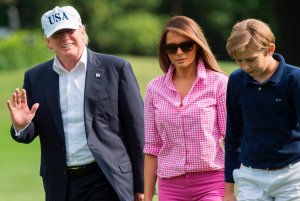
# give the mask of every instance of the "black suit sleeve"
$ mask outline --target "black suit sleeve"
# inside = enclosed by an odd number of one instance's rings
[[[139,86],[132,70],[131,65],[127,62],[123,67],[120,73],[119,92],[119,102],[120,120],[124,134],[127,145],[128,153],[130,157],[132,164],[134,180],[134,192],[143,192],[144,190],[143,172],[144,168],[143,166],[144,160],[143,150],[144,144],[144,124],[143,111],[144,107],[143,104],[143,100],[140,94]]]

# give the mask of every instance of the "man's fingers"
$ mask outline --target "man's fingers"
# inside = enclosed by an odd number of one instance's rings
[[[27,97],[26,90],[24,89],[22,89],[22,93],[21,100],[22,103],[27,105]]]
[[[15,107],[17,104],[16,95],[15,91],[13,94],[12,92],[12,105]]]
[[[13,108],[13,107],[10,100],[7,100],[7,105],[10,112],[12,112]]]
[[[32,112],[30,113],[35,114],[39,106],[39,105],[40,104],[36,103],[32,106],[31,111]]]
[[[21,97],[20,92],[18,88],[16,88],[14,94],[14,99],[15,97],[16,106],[18,103],[19,105],[21,101]]]
[[[24,89],[22,89],[21,93],[20,90],[17,88],[16,88],[12,95],[12,103],[14,104],[12,104],[15,108],[18,105],[23,104],[27,105],[27,97],[26,90]]]

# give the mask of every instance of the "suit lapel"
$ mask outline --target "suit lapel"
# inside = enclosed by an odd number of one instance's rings
[[[101,61],[96,57],[95,53],[88,49],[88,54],[86,74],[84,102],[84,110],[85,124],[87,135],[91,129],[92,125],[92,121],[94,116],[94,110],[98,99],[102,96],[104,91],[102,83],[104,72],[103,68],[101,66]],[[60,106],[59,91],[59,77],[57,73],[51,68],[45,76],[44,81],[45,94],[46,100],[51,116],[60,135],[64,141],[65,135],[64,137],[63,123]]]
[[[84,111],[86,130],[87,134],[89,134],[90,129],[91,131],[93,116],[94,118],[94,112],[97,101],[103,92],[104,92],[103,87],[103,81],[104,71],[102,67],[101,66],[101,61],[96,57],[95,53],[88,49],[88,57],[87,61],[86,78],[85,86],[84,105]]]
[[[46,101],[53,120],[61,137],[64,139],[63,123],[62,118],[60,106],[59,91],[59,77],[57,73],[51,68],[46,75],[44,79],[44,83]]]

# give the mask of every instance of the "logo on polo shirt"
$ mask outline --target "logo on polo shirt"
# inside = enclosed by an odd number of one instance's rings
[[[55,13],[55,14],[48,17],[50,24],[53,24],[57,22],[65,20],[69,20],[69,19],[65,12],[61,13]]]

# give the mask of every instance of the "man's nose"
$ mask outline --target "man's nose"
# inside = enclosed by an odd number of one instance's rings
[[[68,37],[70,34],[70,32],[66,30],[67,31],[62,31],[61,34],[61,36],[66,37]]]

